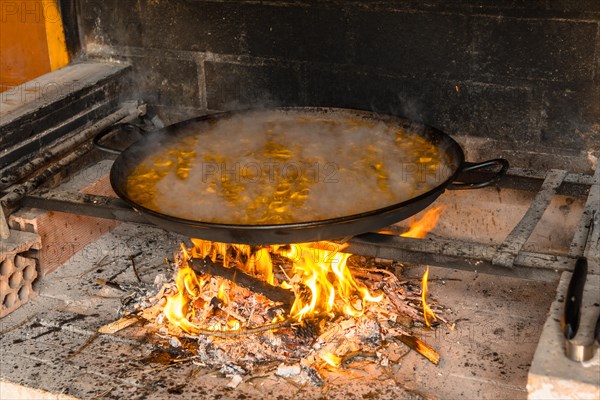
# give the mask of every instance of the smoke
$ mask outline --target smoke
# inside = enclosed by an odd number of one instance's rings
[[[244,113],[220,120],[215,123],[197,122],[186,126],[182,135],[189,138],[186,143],[166,141],[142,162],[146,170],[168,168],[168,173],[158,181],[153,201],[143,205],[169,215],[205,222],[243,224],[268,224],[313,221],[352,215],[381,208],[402,202],[425,192],[448,178],[456,166],[449,165],[442,151],[410,128],[401,128],[396,124],[366,117],[362,119],[352,112],[339,111],[319,114],[291,110],[287,111],[257,111]],[[188,177],[183,179],[176,167],[181,150],[193,155],[187,166]],[[157,160],[170,157],[174,164],[169,167],[161,167]],[[129,187],[129,195],[136,200],[135,188]]]

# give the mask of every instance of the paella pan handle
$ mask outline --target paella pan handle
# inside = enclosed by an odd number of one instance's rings
[[[103,130],[96,135],[93,139],[93,145],[98,149],[107,153],[119,155],[123,151],[116,149],[101,144],[101,141],[107,136],[118,130],[134,131],[139,133],[144,136],[147,132],[143,129],[135,125],[128,123],[120,123],[108,127]]]
[[[500,169],[496,172],[494,172],[492,177],[486,180],[478,182],[469,182],[455,181],[446,187],[451,190],[455,190],[472,189],[485,187],[495,183],[505,174],[509,167],[509,162],[505,159],[499,158],[478,163],[464,162],[460,169],[460,173],[474,170],[485,169],[496,166],[500,166]]]

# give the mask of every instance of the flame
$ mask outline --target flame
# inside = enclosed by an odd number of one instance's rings
[[[297,244],[279,249],[279,253],[293,261],[292,273],[300,279],[301,283],[300,288],[306,288],[307,291],[297,290],[295,301],[291,309],[290,316],[299,321],[309,316],[315,316],[327,314],[332,315],[338,312],[352,316],[358,316],[362,314],[365,307],[365,302],[378,302],[382,300],[382,295],[376,297],[370,294],[367,288],[355,281],[347,265],[350,254],[338,251],[336,243],[320,242],[316,245],[306,244]]]
[[[429,266],[427,266],[426,270],[422,278],[422,288],[421,295],[422,301],[423,313],[425,324],[429,327],[431,327],[430,318],[437,321],[437,317],[426,302],[426,299],[428,291],[428,282]]]
[[[362,316],[368,302],[381,302],[383,295],[373,296],[366,287],[355,280],[346,264],[351,254],[341,252],[347,245],[342,246],[331,242],[303,243],[286,246],[276,246],[255,247],[247,245],[212,242],[200,239],[191,239],[194,247],[187,249],[182,243],[178,270],[175,281],[177,292],[168,298],[163,313],[171,323],[189,333],[199,332],[201,327],[189,321],[195,316],[194,301],[199,298],[207,282],[193,271],[187,262],[192,257],[204,258],[209,257],[214,263],[218,259],[226,267],[234,265],[245,272],[263,280],[269,284],[295,291],[295,300],[290,311],[290,317],[299,322],[307,318],[340,314],[351,316]],[[412,222],[408,231],[400,235],[405,237],[422,238],[436,225],[443,211],[443,206],[438,206],[429,210],[419,219]],[[290,276],[286,275],[287,281],[277,283],[273,268],[273,253],[288,258],[292,265]],[[426,302],[429,267],[422,278],[422,304],[425,323],[430,326],[430,320],[438,319]],[[229,285],[222,281],[212,291],[225,306],[229,303]],[[240,321],[232,319],[223,325],[217,323],[209,325],[208,330],[237,330],[242,328]],[[333,366],[337,366],[335,355],[325,356],[324,361]]]
[[[436,206],[427,211],[421,219],[415,219],[410,225],[410,229],[399,236],[422,239],[433,229],[442,215],[445,206]],[[436,315],[427,303],[427,281],[429,278],[429,265],[423,275],[423,279],[421,279],[421,302],[423,305],[423,317],[426,326],[431,327],[430,319],[437,319]]]
[[[320,356],[323,361],[324,361],[331,366],[336,368],[340,366],[342,362],[342,359],[334,354],[330,352],[328,352]]]
[[[257,248],[246,245],[217,243],[192,238],[193,248],[189,250],[182,245],[182,256],[175,281],[177,289],[177,293],[168,298],[163,313],[171,323],[189,333],[197,332],[200,328],[189,321],[194,315],[192,303],[199,295],[206,282],[202,279],[198,278],[187,262],[191,257],[210,257],[214,262],[218,258],[226,266],[234,264],[245,272],[261,279],[272,285],[277,285],[273,269],[272,253],[283,256],[290,260],[292,265],[289,282],[281,282],[280,287],[293,290],[296,296],[290,311],[290,317],[299,322],[308,317],[332,316],[338,313],[353,316],[363,315],[367,302],[380,302],[384,295],[373,296],[366,287],[354,279],[346,263],[351,254],[341,252],[345,247],[329,242],[308,243],[285,246],[270,246]],[[218,290],[217,296],[225,305],[229,302],[227,286],[222,282]],[[226,326],[208,327],[221,330],[240,327],[239,321],[231,322]]]
[[[251,255],[247,265],[246,266],[246,270],[251,274],[260,276],[265,281],[271,285],[275,285],[274,279],[273,266],[270,254],[267,248],[261,248]]]
[[[177,289],[177,293],[172,296],[166,298],[166,302],[163,312],[169,321],[186,332],[192,332],[197,331],[201,328],[193,324],[189,321],[188,310],[193,311],[193,307],[189,307],[190,303],[197,298],[201,290],[206,283],[203,279],[198,277],[188,264],[187,260],[189,256],[183,245],[182,250],[183,256],[181,260],[175,281]]]
[[[444,206],[440,205],[432,208],[425,213],[421,219],[415,220],[412,222],[408,231],[401,234],[400,236],[404,237],[417,238],[424,238],[428,232],[432,230],[436,225],[443,212]]]
[[[227,282],[222,281],[219,285],[217,296],[218,299],[222,301],[224,305],[225,305],[229,304],[228,287],[229,286],[225,283]]]
[[[415,238],[424,238],[427,234],[430,231],[435,227],[445,207],[441,205],[432,208],[425,213],[422,218],[415,220],[412,222],[408,231],[401,234],[400,236]],[[435,314],[428,305],[426,301],[428,290],[428,280],[429,268],[428,266],[422,278],[422,291],[421,295],[422,301],[423,315],[426,326],[431,327],[430,319],[436,320],[437,318]]]

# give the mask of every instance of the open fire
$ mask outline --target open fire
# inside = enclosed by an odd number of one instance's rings
[[[216,288],[211,284],[211,276],[198,276],[188,263],[191,258],[209,258],[213,263],[221,262],[225,268],[234,267],[244,272],[263,280],[268,284],[290,290],[294,293],[294,300],[286,320],[283,315],[279,315],[270,322],[294,321],[300,323],[305,319],[313,319],[321,317],[333,317],[340,314],[351,317],[362,316],[368,303],[379,303],[385,294],[372,294],[366,286],[355,279],[348,265],[348,259],[352,255],[341,251],[348,245],[326,242],[258,247],[246,245],[218,243],[199,239],[192,239],[193,247],[188,250],[182,243],[176,278],[176,293],[167,298],[164,313],[169,322],[188,333],[199,333],[208,331],[239,330],[243,323],[249,321],[241,321],[233,316],[223,324],[199,325],[189,322],[198,316],[197,304],[205,304],[207,299],[200,301],[203,293],[226,306],[230,301],[226,281],[220,280]],[[438,206],[427,211],[421,219],[414,220],[409,229],[401,236],[419,238],[423,238],[436,224],[442,213],[442,207]],[[422,278],[422,302],[424,323],[431,327],[430,320],[437,318],[426,301],[428,272],[428,268]],[[275,276],[275,269],[272,255],[279,256],[292,265],[288,272],[280,265],[285,280],[279,281]]]
[[[302,322],[306,318],[333,317],[337,314],[349,316],[358,316],[363,315],[367,302],[380,302],[384,296],[371,294],[368,288],[353,278],[347,264],[350,254],[336,250],[346,247],[329,242],[322,242],[314,244],[297,244],[289,246],[274,246],[255,248],[245,245],[229,245],[196,239],[192,239],[194,246],[189,252],[183,245],[176,279],[177,293],[167,299],[164,312],[169,321],[189,333],[198,333],[203,329],[190,322],[187,316],[191,313],[192,317],[197,316],[193,306],[200,295],[207,290],[211,296],[210,277],[197,276],[187,262],[193,257],[210,258],[212,262],[220,261],[226,266],[235,266],[244,272],[262,279],[271,285],[275,285],[292,291],[295,297],[289,313],[290,321]],[[291,264],[289,272],[281,269],[286,280],[279,282],[274,273],[274,265],[271,254],[281,256]],[[226,290],[226,282],[220,281],[215,295],[219,302],[227,305],[230,300]],[[219,330],[228,330],[232,327],[238,328],[242,322],[232,317],[224,326],[212,325],[208,329]],[[275,323],[284,317],[280,315],[271,322]]]
[[[437,365],[440,356],[434,350],[411,333],[413,326],[430,326],[436,315],[426,300],[428,271],[423,275],[420,288],[416,283],[403,282],[393,273],[384,269],[365,268],[365,260],[356,260],[343,251],[347,245],[328,242],[273,246],[254,246],[218,243],[192,238],[193,247],[187,249],[182,243],[180,252],[176,253],[174,283],[166,282],[150,302],[155,305],[144,311],[144,315],[153,315],[159,336],[169,337],[171,346],[181,346],[182,341],[198,337],[199,349],[194,348],[194,353],[209,354],[207,344],[217,345],[222,349],[220,365],[212,354],[205,362],[222,366],[243,360],[253,360],[238,371],[246,371],[257,361],[299,361],[303,368],[313,372],[312,382],[319,385],[318,370],[323,367],[337,368],[358,356],[375,357],[382,366],[390,362],[383,352],[384,342],[394,342],[399,346],[407,345]],[[441,208],[435,207],[413,222],[404,236],[423,237],[434,227],[442,212]],[[213,270],[202,270],[197,267],[198,262],[218,266],[216,271],[235,271],[223,278]],[[271,300],[270,291],[289,293],[289,304]],[[249,278],[263,285],[258,292],[246,283]],[[229,358],[223,355],[229,352],[236,355]]]

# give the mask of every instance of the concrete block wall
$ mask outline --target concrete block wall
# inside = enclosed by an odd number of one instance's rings
[[[85,56],[129,60],[134,66],[132,91],[177,119],[213,111],[267,105],[315,105],[357,108],[402,115],[434,126],[454,135],[493,140],[505,148],[564,156],[578,156],[600,148],[600,4],[593,0],[562,1],[468,0],[343,1],[323,0],[260,2],[253,1],[163,0],[118,1],[114,0],[78,0],[82,45]]]

